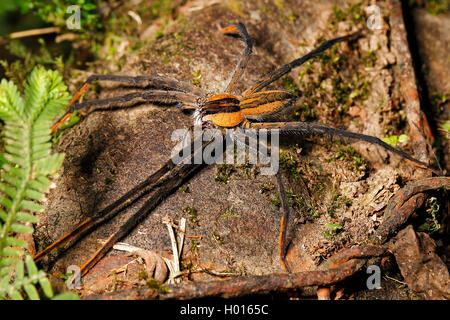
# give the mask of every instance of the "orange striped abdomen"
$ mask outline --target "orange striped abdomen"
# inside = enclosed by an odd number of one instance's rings
[[[275,115],[288,110],[292,106],[296,99],[296,96],[288,92],[279,90],[273,90],[269,91],[257,92],[243,97],[240,104],[241,110],[244,115],[249,119],[262,120],[267,117]]]

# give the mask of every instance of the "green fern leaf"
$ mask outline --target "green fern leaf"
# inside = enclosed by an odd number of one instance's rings
[[[38,221],[37,217],[26,212],[20,211],[17,214],[16,219],[19,221],[24,222],[37,223]],[[1,215],[1,211],[0,213]]]
[[[14,223],[10,225],[10,231],[16,233],[26,234],[30,234],[33,233],[34,229],[31,227],[24,225],[16,223]]]
[[[14,83],[3,79],[0,83],[0,118],[4,123],[2,134],[4,153],[0,154],[1,175],[0,184],[0,248],[0,298],[22,299],[24,293],[31,299],[40,299],[35,285],[39,284],[46,296],[50,297],[54,295],[44,272],[38,270],[31,257],[24,254],[23,249],[27,243],[13,236],[13,234],[29,234],[33,232],[33,228],[25,223],[36,223],[37,219],[32,213],[40,212],[43,208],[41,204],[50,185],[50,177],[54,177],[63,163],[64,154],[52,154],[52,149],[50,131],[51,124],[57,115],[63,112],[69,100],[67,89],[57,71],[48,71],[41,67],[37,67],[31,72],[22,97]],[[25,275],[23,262],[20,257],[25,257],[27,275]],[[15,270],[15,276],[11,278],[11,270]]]

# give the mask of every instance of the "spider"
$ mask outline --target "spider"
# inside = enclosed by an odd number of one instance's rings
[[[238,23],[228,27],[218,26],[219,31],[225,35],[234,37],[243,41],[245,45],[226,88],[219,94],[208,94],[201,88],[178,80],[155,76],[95,75],[91,75],[74,95],[65,113],[55,124],[52,129],[52,133],[75,112],[93,109],[103,109],[108,110],[114,107],[130,107],[143,103],[147,103],[177,105],[182,111],[193,111],[194,123],[204,128],[216,128],[222,130],[235,128],[260,130],[265,129],[270,130],[277,129],[282,134],[291,134],[306,135],[316,133],[364,141],[381,147],[408,160],[418,167],[430,170],[439,175],[439,171],[401,151],[394,148],[376,137],[342,130],[315,123],[303,122],[264,122],[267,120],[287,110],[296,103],[297,96],[289,92],[281,90],[262,90],[295,68],[330,48],[336,43],[353,39],[361,35],[361,31],[348,35],[326,41],[309,53],[282,66],[266,75],[258,82],[239,96],[233,95],[235,87],[245,70],[252,53],[253,43],[244,24]],[[51,252],[67,243],[73,243],[95,227],[109,219],[148,192],[158,190],[117,232],[110,236],[100,249],[82,266],[80,271],[83,275],[99,261],[117,241],[128,233],[139,221],[144,216],[155,207],[162,197],[173,190],[198,169],[202,165],[176,165],[170,160],[140,184],[113,203],[81,223],[73,230],[57,240],[33,258],[38,261]],[[89,86],[95,81],[109,81],[121,84],[146,89],[114,97],[77,103],[78,99]],[[289,215],[289,207],[280,174],[276,174],[280,194],[281,206],[284,212],[280,228],[279,255],[284,268],[289,272],[289,268],[286,262],[287,240],[286,234]],[[194,150],[192,157],[200,150]]]

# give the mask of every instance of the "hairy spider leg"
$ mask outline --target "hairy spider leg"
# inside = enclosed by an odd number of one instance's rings
[[[286,194],[282,180],[281,173],[279,170],[276,175],[277,181],[280,197],[280,203],[284,213],[280,223],[279,246],[279,255],[283,266],[288,273],[290,272],[289,266],[288,266],[286,258],[287,250],[287,231],[288,223],[290,212],[290,210]]]
[[[245,42],[245,48],[241,53],[238,61],[233,72],[230,80],[225,90],[226,93],[232,93],[235,86],[245,70],[252,53],[253,45],[252,39],[249,35],[245,26],[243,23],[238,23],[228,27],[223,28],[218,24],[219,31],[226,35],[237,36]]]
[[[330,136],[337,136],[367,142],[374,145],[377,145],[389,151],[402,157],[420,168],[429,170],[438,175],[441,175],[441,172],[425,163],[414,158],[404,152],[397,149],[386,143],[379,138],[367,135],[334,128],[315,123],[301,122],[267,122],[265,123],[251,123],[251,127],[255,129],[279,129],[280,132],[297,134],[302,135],[307,135],[315,133],[321,133]]]
[[[116,242],[130,231],[140,220],[143,216],[153,209],[166,193],[174,189],[180,185],[184,179],[197,169],[200,165],[175,165],[171,159],[156,172],[137,186],[96,214],[80,223],[77,227],[57,240],[45,249],[34,256],[33,259],[37,262],[45,256],[68,243],[64,248],[67,249],[86,234],[93,231],[96,227],[111,219],[123,210],[147,194],[153,192],[152,196],[146,200],[143,206],[119,228],[120,229],[108,238],[108,239],[80,269],[82,275],[86,274],[109,250]],[[204,141],[200,138],[192,142],[190,148],[195,151],[187,155],[192,160],[200,150],[194,150],[195,146],[203,144],[202,149],[211,142]],[[173,189],[166,189],[171,186]]]
[[[307,61],[315,57],[331,47],[336,43],[351,39],[356,37],[361,34],[361,30],[346,36],[340,37],[326,41],[318,47],[302,57],[294,60],[265,75],[262,80],[252,87],[246,91],[243,95],[244,97],[252,94],[256,92],[261,90],[267,86],[280,78],[284,75],[288,73],[293,69],[301,65]]]
[[[76,92],[66,108],[67,111],[64,114],[64,115],[59,118],[57,122],[53,125],[51,129],[51,133],[52,133],[58,129],[72,114],[73,113],[69,111],[72,106],[80,97],[84,92],[90,85],[90,83],[84,83],[78,91]]]
[[[151,88],[155,91],[165,91],[163,90],[178,92],[197,96],[198,97],[205,95],[205,91],[202,89],[191,84],[174,79],[157,76],[136,76],[114,75],[99,75],[95,74],[88,77],[88,78],[74,95],[72,99],[66,108],[66,112],[56,123],[51,130],[52,133],[65,122],[71,115],[74,111],[72,107],[81,96],[92,83],[98,81],[105,81],[116,82],[122,85],[141,88]]]
[[[69,247],[79,239],[99,225],[111,219],[124,209],[132,204],[144,195],[151,191],[156,185],[160,178],[162,177],[175,167],[175,164],[171,161],[167,161],[160,169],[150,176],[144,181],[118,199],[91,217],[88,218],[82,222],[75,228],[58,239],[32,258],[37,262],[50,253],[70,242],[66,247],[66,249]]]
[[[179,164],[173,168],[173,170],[157,182],[152,191],[151,196],[147,199],[140,209],[125,221],[125,223],[120,226],[118,230],[111,235],[102,246],[102,247],[97,250],[87,262],[81,266],[80,271],[81,275],[85,275],[95,264],[103,258],[106,254],[119,240],[125,236],[150,212],[151,212],[166,195],[180,186],[184,181],[187,178],[204,165],[205,164],[195,164],[192,160],[196,157],[198,153],[202,153],[205,147],[210,144],[213,140],[207,141],[202,141],[203,137],[199,140],[201,147],[190,154],[191,164]],[[198,143],[193,141],[191,147]]]
[[[140,92],[134,92],[119,96],[108,98],[88,101],[81,103],[72,104],[60,120],[59,119],[52,129],[52,132],[57,129],[62,122],[76,110],[84,109],[105,110],[117,108],[123,108],[132,107],[138,104],[145,103],[173,104],[180,103],[187,103],[194,104],[199,97],[193,94],[177,91],[155,90],[147,90]]]

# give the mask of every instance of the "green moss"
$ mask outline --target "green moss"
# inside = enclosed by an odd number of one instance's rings
[[[287,75],[285,75],[281,78],[283,87],[292,93],[296,95],[298,95],[300,94],[300,90],[299,89],[291,77]]]
[[[357,4],[350,6],[348,12],[350,16],[350,17],[354,23],[358,23],[364,21],[364,17],[365,17],[363,10],[362,3],[357,3]]]
[[[328,214],[331,218],[335,219],[336,218],[335,214],[336,210],[344,206],[346,207],[350,207],[352,203],[352,200],[345,196],[340,194],[335,194],[335,195],[331,204],[329,208],[328,209]]]
[[[220,164],[216,165],[216,173],[214,176],[215,181],[218,182],[226,184],[233,170],[233,166],[229,164]]]
[[[296,120],[305,121],[309,121],[316,120],[318,117],[317,111],[309,104],[305,103],[303,103],[296,108],[293,114],[293,119]]]
[[[200,245],[200,242],[198,240],[192,239],[191,242],[191,250],[193,251],[197,251]]]
[[[342,229],[342,226],[340,224],[334,223],[326,223],[326,225],[325,225],[330,231],[335,232]]]
[[[378,59],[376,54],[375,51],[371,50],[369,50],[369,52],[362,56],[360,60],[362,64],[369,68],[370,68],[374,67],[377,60]]]
[[[434,15],[438,15],[442,13],[445,13],[450,11],[450,1],[448,0],[410,0],[409,2],[411,7],[421,7],[425,8],[428,12]]]
[[[314,207],[310,206],[304,198],[303,196],[297,195],[291,190],[286,190],[286,194],[288,201],[290,207],[294,209],[298,212],[302,214],[306,214],[307,219],[308,218],[316,218],[319,216]]]
[[[70,116],[69,120],[62,124],[59,128],[59,130],[54,131],[52,134],[52,142],[53,144],[57,144],[59,142],[60,138],[64,132],[68,129],[69,129],[75,125],[80,121],[80,117],[78,117],[77,112],[78,111],[74,111],[74,113]]]
[[[240,1],[234,0],[230,0],[225,2],[228,9],[235,14],[241,17],[244,17],[244,14],[242,9],[242,5]]]
[[[310,206],[304,198],[303,196],[295,194],[292,190],[286,190],[286,195],[288,202],[290,208],[294,209],[294,210],[308,219],[313,219],[319,217],[319,215],[316,211],[314,207]],[[272,191],[270,200],[271,204],[279,207],[281,204],[280,195],[278,192]]]
[[[190,193],[189,187],[185,184],[186,185],[183,185],[178,188],[178,192],[183,193]]]
[[[141,279],[145,280],[148,279],[148,275],[147,272],[143,271],[142,271],[138,273],[138,278]]]
[[[162,17],[166,17],[170,15],[171,11],[171,1],[169,0],[156,0],[151,2],[151,5],[146,8],[147,11],[151,13],[153,19],[156,19]]]
[[[298,13],[293,10],[291,6],[286,6],[284,1],[282,0],[274,0],[273,2],[276,7],[279,14],[282,20],[280,21],[293,23],[298,17]]]
[[[104,182],[106,185],[110,185],[113,181],[114,180],[110,177],[106,177],[104,180]]]
[[[449,99],[448,95],[443,93],[435,92],[431,95],[431,101],[433,105],[433,106],[437,107],[447,102]]]
[[[238,169],[238,174],[241,179],[248,179],[248,180],[256,178],[255,177],[255,170],[254,172],[255,167],[252,165],[248,163],[248,159],[245,160],[247,161],[243,164],[241,164],[235,165],[235,168]]]
[[[264,194],[273,190],[274,190],[275,187],[273,183],[269,182],[268,182],[261,184],[259,191],[262,194]]]
[[[298,162],[294,157],[293,155],[289,153],[289,151],[280,148],[280,155],[279,162],[280,160],[280,165],[283,170],[287,175],[287,176],[295,181],[299,181],[299,175],[301,172],[301,168],[299,168],[299,166]]]
[[[344,21],[347,15],[344,11],[340,9],[336,6],[333,7],[334,20],[331,21],[335,22],[333,21],[339,22]]]
[[[336,161],[334,160],[345,161],[351,161],[351,166],[350,164],[349,169],[358,171],[365,170],[368,166],[366,161],[350,146],[346,146],[339,149],[335,156],[327,160],[327,162]]]
[[[314,194],[319,195],[325,191],[326,189],[326,184],[322,182],[318,182],[320,183],[315,183],[313,186],[312,191],[313,189]]]
[[[234,206],[232,205],[229,207],[228,207],[225,213],[221,215],[222,220],[223,219],[236,218],[240,218],[240,215],[233,213],[233,210]]]
[[[323,234],[326,239],[330,240],[335,237],[337,233],[338,233],[342,230],[342,226],[340,224],[334,223],[327,223],[325,224],[326,230],[323,231]]]
[[[298,13],[297,13],[293,11],[292,13],[291,11],[291,13],[287,15],[287,19],[292,23],[296,21],[298,17]]]
[[[269,201],[273,204],[272,205],[276,206],[280,206],[281,205],[281,201],[278,193],[277,192],[273,192],[272,194],[274,198]]]
[[[439,222],[440,205],[437,198],[435,197],[431,197],[427,200],[426,205],[426,215],[424,216],[424,220],[418,227],[418,231],[427,232],[425,233],[432,234],[440,230],[441,226]]]
[[[338,51],[342,44],[337,43],[331,48],[321,54],[313,60],[308,61],[301,70],[298,77],[299,83],[299,90],[289,78],[283,79],[283,85],[289,90],[297,94],[301,93],[301,97],[293,115],[293,120],[309,121],[317,119],[319,115],[334,119],[338,121],[333,124],[335,126],[345,126],[346,118],[340,117],[346,114],[350,107],[355,104],[365,101],[369,96],[370,83],[361,72],[359,66],[363,64],[368,65],[374,65],[376,58],[376,53],[372,51],[367,54],[362,60],[357,61],[357,66],[354,65],[356,59],[352,59],[352,56],[356,56],[353,49],[344,53]],[[318,45],[330,37],[320,36],[317,41]],[[353,42],[347,42],[351,46]],[[340,19],[338,10],[338,18]]]
[[[170,291],[169,289],[165,287],[163,283],[160,282],[152,277],[151,277],[146,280],[146,285],[147,287],[156,291],[160,293],[169,293]]]
[[[323,233],[324,237],[328,240],[331,240],[332,239],[332,235],[328,230],[324,230]]]
[[[298,76],[298,81],[301,83],[305,75],[310,74],[312,74],[314,72],[313,69],[313,65],[311,59],[304,64],[304,65],[301,71]]]
[[[335,6],[333,8],[333,15],[329,22],[332,26],[336,26],[339,22],[346,21],[352,22],[354,24],[360,23],[364,21],[364,19],[365,15],[364,15],[362,3],[357,3],[355,4],[350,6],[343,10]]]
[[[37,40],[39,47],[38,51],[36,52],[26,46],[22,40],[16,39],[11,40],[5,47],[6,51],[15,58],[13,63],[6,60],[0,60],[0,66],[4,69],[6,77],[14,82],[21,92],[24,90],[24,85],[27,81],[28,74],[38,65],[43,65],[57,70],[62,75],[64,75],[65,71],[70,67],[73,60],[73,54],[67,58],[67,61],[63,61],[61,50],[50,49],[44,39],[38,38]]]
[[[193,73],[192,74],[192,84],[196,86],[200,87],[200,81],[202,77],[201,72],[201,70],[198,70]]]
[[[185,39],[185,35],[186,29],[179,32],[164,34],[156,41],[152,43],[151,48],[147,51],[159,56],[165,65],[171,64],[174,58],[181,58],[190,61],[186,53],[194,51],[196,47],[192,41]],[[146,70],[146,68],[150,68],[153,66],[144,64],[143,66]]]
[[[189,221],[192,223],[193,227],[198,226],[199,226],[199,219],[197,213],[197,209],[193,207],[187,206],[183,208],[182,211],[184,213],[189,216],[188,217]]]
[[[217,233],[216,231],[213,231],[211,235],[211,240],[214,242],[219,243],[217,244],[221,245],[225,244],[225,238]]]

